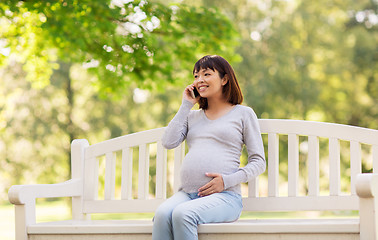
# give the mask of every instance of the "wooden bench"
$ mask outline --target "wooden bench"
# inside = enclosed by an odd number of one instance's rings
[[[373,173],[361,173],[361,156],[365,151],[361,150],[368,148],[369,157],[372,161],[373,170],[378,172],[378,130],[328,123],[292,120],[273,120],[263,119],[259,121],[266,147],[268,167],[267,174],[267,184],[263,184],[263,177],[248,183],[247,192],[243,191],[243,211],[258,211],[256,212],[359,210],[359,217],[327,219],[321,218],[307,219],[242,219],[233,223],[199,225],[200,239],[308,239],[378,239],[377,217],[376,210],[378,204],[376,196],[378,191],[378,175]],[[176,192],[179,186],[179,173],[180,165],[185,153],[184,143],[175,149],[167,151],[161,144],[161,137],[165,128],[160,128],[123,136],[92,145],[85,140],[73,140],[72,145],[72,179],[63,183],[47,185],[14,185],[9,190],[9,201],[15,205],[16,213],[16,240],[59,239],[151,239],[152,220],[91,220],[90,215],[94,213],[138,213],[153,212],[166,198],[171,185]],[[36,223],[35,204],[36,198],[51,198],[53,197],[72,197],[72,220],[46,223]],[[350,157],[350,165],[345,172],[340,166],[341,150],[340,143],[349,142],[350,147],[347,153]],[[279,174],[279,162],[287,159],[288,172],[286,193],[282,195],[280,188],[283,182]],[[319,171],[329,167],[329,187],[327,191],[320,191]],[[302,171],[306,171],[308,192],[302,195],[300,191]],[[319,150],[325,140],[329,162],[323,165],[319,164],[323,149]],[[349,170],[350,192],[340,191],[345,180],[340,178]],[[286,138],[288,156],[279,156],[281,138]],[[301,168],[300,154],[306,150],[306,169]],[[150,193],[150,182],[155,182],[155,193]],[[156,175],[149,172],[152,165],[156,165]],[[267,192],[265,196],[259,196],[259,192]],[[153,174],[155,181],[150,181]],[[133,151],[138,158],[133,157]],[[307,150],[302,147],[307,145]],[[103,187],[104,191],[99,193]]]

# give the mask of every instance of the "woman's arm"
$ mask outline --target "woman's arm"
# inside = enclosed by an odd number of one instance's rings
[[[193,106],[193,104],[187,100],[183,99],[182,104],[175,116],[168,125],[166,129],[162,138],[162,143],[165,148],[170,149],[174,148],[180,145],[186,138],[188,130],[188,116],[190,111]]]
[[[175,116],[168,125],[162,138],[162,143],[165,148],[170,149],[175,148],[185,140],[187,135],[188,129],[188,116],[191,109],[194,105],[198,101],[199,97],[193,98],[191,93],[194,89],[194,85],[192,84],[186,87],[183,93],[182,105],[178,111]]]
[[[236,172],[232,174],[228,175],[223,175],[224,187],[226,189],[230,187],[234,186],[242,182],[247,182],[247,181],[256,177],[264,172],[266,168],[265,156],[263,143],[257,117],[253,110],[251,108],[247,108],[249,109],[243,120],[243,140],[248,152],[248,161],[247,165],[240,169]]]

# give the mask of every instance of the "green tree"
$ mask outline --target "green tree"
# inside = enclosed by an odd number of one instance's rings
[[[235,60],[239,59],[233,52],[238,36],[230,21],[216,9],[201,8],[182,5],[167,5],[142,1],[127,1],[125,5],[117,1],[50,1],[34,2],[22,1],[2,1],[0,5],[0,91],[4,97],[0,99],[0,128],[1,188],[4,199],[6,190],[11,184],[20,184],[38,182],[48,183],[59,182],[69,177],[70,142],[76,138],[87,138],[91,144],[128,133],[164,126],[180,105],[181,88],[192,81],[191,70],[196,59],[206,53],[219,53]],[[150,89],[148,102],[140,102],[133,100],[138,88]]]
[[[194,61],[200,56],[208,52],[218,52],[235,59],[233,49],[238,35],[229,20],[215,8],[195,7],[189,7],[185,5],[168,5],[152,2],[138,1],[20,1],[8,0],[0,4],[1,24],[0,37],[4,45],[10,49],[11,54],[17,54],[19,61],[23,63],[27,78],[35,86],[42,87],[48,85],[53,70],[58,68],[57,59],[64,62],[75,63],[86,63],[87,68],[97,76],[96,87],[100,93],[119,97],[130,84],[134,82],[143,88],[164,89],[166,84],[176,82],[188,76],[189,71],[183,71],[192,67]],[[3,55],[0,59],[0,64],[7,64],[7,58]]]

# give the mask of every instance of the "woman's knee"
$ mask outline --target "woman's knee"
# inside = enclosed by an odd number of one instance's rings
[[[187,223],[196,224],[197,226],[197,221],[195,212],[191,209],[181,206],[177,206],[173,211],[172,216],[172,222],[175,223]]]
[[[161,222],[171,222],[172,212],[172,210],[160,207],[156,210],[154,217],[154,222],[158,221]]]

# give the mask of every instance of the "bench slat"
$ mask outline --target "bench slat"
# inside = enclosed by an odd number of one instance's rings
[[[137,147],[142,144],[152,143],[156,142],[160,140],[165,128],[158,128],[135,133],[130,134],[115,138],[111,139],[98,143],[92,145],[86,148],[85,155],[86,158],[91,158],[103,155],[105,153],[118,151],[126,147]]]
[[[260,127],[262,133],[271,133],[288,134],[292,133],[305,136],[309,136],[310,135],[327,138],[337,137],[342,140],[351,141],[356,141],[367,144],[376,144],[377,140],[377,130],[353,126],[331,123],[309,121],[297,120],[275,119],[259,119],[259,123]]]
[[[133,149],[129,147],[122,149],[122,166],[121,187],[121,199],[125,200],[126,199],[132,199],[132,184],[133,164]]]
[[[259,212],[268,211],[321,211],[352,210],[358,210],[359,206],[359,198],[355,195],[352,196],[348,195],[343,196],[312,196],[290,197],[273,197],[243,198],[243,211],[255,211]],[[134,213],[143,213],[154,212],[158,205],[162,203],[165,199],[134,199],[132,200],[92,200],[84,202],[84,213],[127,213],[129,212]]]
[[[259,195],[259,187],[258,189],[259,183],[259,177],[256,177],[256,178],[249,181],[248,184],[248,197],[258,197]]]
[[[105,192],[104,196],[106,200],[110,200],[114,199],[115,187],[115,180],[116,160],[116,153],[114,152],[110,152],[106,154],[106,159],[105,178]]]
[[[349,210],[358,210],[359,204],[359,198],[355,195],[353,196],[320,196],[312,197],[308,196],[304,197],[273,197],[243,198],[243,211],[255,211],[259,212],[270,211],[326,211]],[[149,213],[154,212],[159,205],[165,200],[163,199],[149,199],[143,200],[135,199],[133,200],[97,200],[85,201],[83,211],[85,213],[126,213],[130,212],[135,213]]]
[[[199,225],[198,230],[199,233],[248,233],[314,233],[359,233],[359,219],[354,218],[352,219],[241,219],[235,222],[230,223],[212,224],[205,224]],[[74,234],[109,234],[113,233],[118,234],[147,233],[152,233],[152,226],[153,224],[151,220],[106,220],[84,221],[71,221],[62,221],[53,223],[41,223],[30,226],[28,230],[29,234],[67,234],[67,232]]]
[[[139,168],[138,172],[139,176],[138,185],[138,199],[148,199],[149,181],[149,145],[145,144],[141,144],[140,146],[139,144]]]
[[[84,199],[86,200],[90,200],[97,199],[98,197],[98,189],[99,177],[98,179],[99,173],[99,160],[96,158],[89,158],[91,159],[86,159],[85,168],[86,173],[85,176],[84,181],[85,185],[84,190]]]
[[[207,224],[199,225],[198,232],[211,233],[261,233],[265,234],[270,233],[308,233],[359,233],[359,219],[241,219],[235,222],[219,224]],[[282,235],[279,235],[274,238],[265,237],[260,239],[281,239]],[[286,239],[303,239],[300,237],[296,238],[292,237]],[[246,236],[245,239],[256,239],[252,237]]]
[[[167,151],[163,146],[161,141],[158,141],[157,144],[156,168],[156,198],[161,199],[165,199],[166,197],[167,176]]]
[[[93,200],[84,202],[84,209],[83,207],[85,213],[151,213],[155,212],[156,208],[165,200],[163,199],[133,199],[131,200]]]
[[[376,173],[378,172],[378,145],[372,145],[372,154],[373,168],[373,172]]]
[[[356,178],[357,174],[361,173],[362,170],[360,169],[362,168],[361,163],[361,145],[359,142],[355,141],[351,141],[350,144],[350,167],[351,181],[350,185],[351,189],[351,194],[354,195],[356,194],[355,183],[356,185]]]
[[[279,138],[278,134],[274,133],[268,133],[268,196],[272,197],[280,195],[279,194],[278,184],[279,182]]]
[[[319,138],[316,136],[309,136],[308,139],[309,150],[308,153],[308,180],[309,178],[308,187],[308,195],[311,196],[318,196],[319,194]]]
[[[272,211],[321,211],[352,210],[358,210],[359,206],[359,198],[355,195],[352,196],[348,195],[343,196],[311,196],[289,197],[270,197],[248,198],[243,198],[243,211],[255,211],[259,212]]]
[[[288,137],[288,196],[298,196],[299,186],[298,188],[299,170],[299,139],[298,135],[294,134],[289,134]]]
[[[330,180],[329,181],[330,195],[332,196],[336,196],[340,194],[340,145],[340,141],[336,138],[330,138],[329,141],[329,166],[330,164],[329,176]]]

